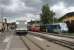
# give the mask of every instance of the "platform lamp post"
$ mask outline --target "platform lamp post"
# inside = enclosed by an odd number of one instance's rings
[[[4,19],[5,27],[5,31],[7,31],[8,30],[7,25],[7,18],[6,17],[2,18]]]

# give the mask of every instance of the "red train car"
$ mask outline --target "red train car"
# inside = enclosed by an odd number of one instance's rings
[[[33,24],[31,28],[31,31],[36,32],[40,32],[40,26],[36,24]]]

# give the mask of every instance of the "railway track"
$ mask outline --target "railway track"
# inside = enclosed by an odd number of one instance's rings
[[[44,34],[52,35],[61,37],[65,37],[74,39],[74,36],[65,35],[62,33],[57,34],[53,33],[41,32]]]
[[[20,37],[20,38],[28,50],[30,50],[30,48],[26,43],[23,38],[24,37]]]
[[[74,42],[72,42],[64,40],[60,40],[52,38],[47,37],[39,34],[35,34],[31,33],[31,35],[32,35],[43,38],[47,40],[58,44],[69,48],[73,50],[74,50]]]
[[[57,45],[52,45],[47,43],[46,41],[47,44],[45,44],[46,47],[44,47],[39,42],[37,42],[37,40],[32,37],[37,37],[33,35],[30,35],[30,37],[29,36],[26,36],[26,37],[23,36],[23,37],[20,37],[21,40],[22,40],[22,42],[24,42],[24,44],[26,46],[26,48],[28,48],[28,50],[55,50],[55,47],[56,47],[56,48],[59,47],[59,46],[57,46],[58,44]],[[53,43],[54,44],[56,43],[50,42],[50,43]],[[54,47],[54,49],[52,48],[52,46]],[[63,46],[60,46],[60,47],[63,47]],[[43,42],[42,44],[44,44]],[[64,48],[66,48],[65,46]],[[51,47],[52,49],[50,49]],[[61,48],[60,49],[61,50]],[[37,36],[38,37],[38,36]],[[43,38],[42,38],[43,39]],[[49,42],[49,41],[48,41]],[[48,46],[49,46],[49,47]],[[55,46],[55,47],[54,46]],[[57,47],[56,46],[57,46]],[[67,48],[68,49],[68,48]],[[59,49],[58,50],[59,50]]]
[[[21,42],[24,42],[24,46],[25,44],[28,49],[29,50],[44,50],[44,49],[32,40],[27,37],[23,36],[19,38],[23,41]],[[29,43],[24,41],[27,40],[31,42],[31,44],[27,44]]]
[[[65,37],[74,39],[74,36],[65,35],[61,33],[59,34],[52,33],[42,32],[34,32],[37,33],[41,33],[51,35],[62,37]],[[31,32],[30,30],[29,32]]]
[[[74,39],[74,36],[65,35],[61,34],[53,34],[55,33],[49,34],[48,32],[48,35],[52,35],[61,37],[65,37]]]

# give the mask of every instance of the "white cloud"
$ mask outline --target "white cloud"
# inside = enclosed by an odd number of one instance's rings
[[[6,6],[7,10],[9,10],[13,12],[17,12],[26,11],[31,11],[35,9],[32,7],[25,6],[27,5],[25,3],[20,1],[21,0],[12,0],[12,4],[8,6]]]
[[[64,2],[60,2],[57,4],[52,6],[51,9],[56,13],[55,17],[59,18],[63,16],[64,14],[74,11],[74,7],[66,7]]]
[[[35,15],[31,13],[27,13],[25,16],[15,17],[12,18],[8,17],[8,21],[9,23],[12,22],[19,20],[26,20],[28,22],[32,20],[40,20],[40,19],[39,15]]]
[[[39,14],[40,14],[41,10],[40,8],[41,8],[42,5],[46,3],[49,3],[51,7],[51,9],[56,13],[56,16],[58,18],[69,12],[71,12],[74,11],[74,6],[73,6],[74,5],[73,2],[70,1],[70,0],[68,0],[68,2],[66,2],[66,0],[65,1],[64,0],[61,1],[61,0],[9,0],[10,2],[8,2],[8,0],[1,0],[2,2],[0,2],[0,8],[3,7],[4,14],[2,15],[7,16],[7,17],[10,16],[11,17],[11,19],[9,20],[8,18],[8,20],[10,22],[10,20],[12,21],[14,21],[14,19],[13,16],[15,16],[16,17],[15,20],[24,20],[24,18],[28,21],[30,21],[32,19],[32,20],[40,20]],[[72,4],[70,4],[71,2]],[[71,0],[74,1],[74,0]],[[8,3],[10,3],[8,4]],[[66,5],[68,5],[66,6]],[[0,14],[1,15],[1,13]],[[19,16],[21,16],[19,17]],[[23,17],[25,17],[23,18]],[[7,2],[6,1],[7,1]],[[72,6],[71,6],[72,5]],[[13,19],[12,18],[13,18]]]
[[[39,15],[35,15],[31,13],[30,13],[26,14],[26,15],[29,20],[40,20],[40,16]]]
[[[37,4],[38,3],[42,3],[42,1],[40,0],[30,0],[34,3]]]
[[[19,4],[18,6],[19,3],[19,0],[10,0],[12,1],[11,5],[5,7],[9,10],[14,11],[18,8]]]

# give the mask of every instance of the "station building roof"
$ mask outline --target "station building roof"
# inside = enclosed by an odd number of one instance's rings
[[[71,12],[64,15],[64,16],[59,19],[60,20],[74,20],[74,12]]]

